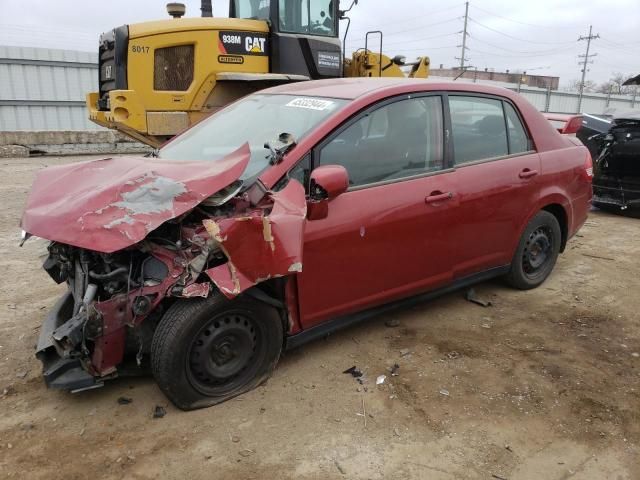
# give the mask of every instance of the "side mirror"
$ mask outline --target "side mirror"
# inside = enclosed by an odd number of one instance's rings
[[[348,189],[349,183],[348,173],[344,167],[340,165],[327,165],[320,166],[312,171],[310,178],[310,198],[315,201],[324,200],[331,200],[343,193]]]
[[[349,185],[348,173],[344,167],[339,165],[328,165],[321,166],[312,171],[310,178],[310,198],[307,204],[307,220],[319,220],[327,217],[328,213],[328,202],[346,191]]]

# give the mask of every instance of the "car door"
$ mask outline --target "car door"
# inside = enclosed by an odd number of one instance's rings
[[[371,108],[345,124],[317,147],[313,153],[314,166],[336,164],[343,165],[351,177],[348,191],[330,201],[328,216],[320,220],[307,221],[305,228],[303,271],[298,277],[298,291],[302,326],[306,329],[330,317],[348,313],[448,283],[451,279],[450,248],[451,221],[457,201],[454,172],[445,164],[445,151],[442,98],[439,94],[426,96],[394,98]]]
[[[510,264],[515,244],[521,233],[519,230],[531,205],[537,201],[539,191],[538,176],[540,169],[540,158],[533,148],[532,143],[519,114],[511,103],[501,98],[493,97],[449,94],[448,99],[454,150],[453,155],[457,178],[457,188],[459,195],[459,223],[455,225],[454,278],[459,278],[488,269]]]

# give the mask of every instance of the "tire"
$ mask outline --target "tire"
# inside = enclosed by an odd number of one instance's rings
[[[506,280],[512,287],[523,290],[535,288],[544,282],[554,268],[560,249],[562,239],[560,226],[555,216],[548,211],[540,211],[529,223],[523,233],[511,263],[510,271],[506,276]]]
[[[175,406],[183,410],[192,410],[218,404],[254,388],[266,381],[275,367],[281,354],[284,333],[281,319],[276,309],[244,296],[229,301],[219,292],[206,299],[184,299],[176,301],[162,317],[154,334],[151,347],[151,365],[153,374],[160,388]]]

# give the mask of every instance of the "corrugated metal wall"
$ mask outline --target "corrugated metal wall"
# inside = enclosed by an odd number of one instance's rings
[[[0,46],[0,131],[63,130],[93,130],[102,128],[88,120],[84,103],[85,93],[97,89],[97,53],[25,47],[16,47]]]
[[[557,113],[578,113],[579,94],[575,92],[556,91],[520,85],[519,93],[529,100],[538,110]],[[598,114],[604,113],[609,109],[614,108],[623,110],[640,108],[640,95],[613,95],[594,93],[584,93],[580,109],[583,113]],[[501,86],[518,92],[518,86],[514,84],[481,80],[474,81],[470,78],[460,77],[457,81]],[[430,77],[431,80],[446,81],[451,81],[451,77]]]
[[[97,53],[25,47],[0,46],[0,131],[65,130],[94,130],[102,128],[88,120],[84,102],[86,93],[97,89]],[[573,113],[577,111],[578,93],[561,92],[523,86],[519,90],[535,107],[542,111]],[[640,100],[634,97],[602,94],[586,94],[583,98],[581,110],[587,113],[600,114],[609,108],[631,109],[639,107]],[[517,91],[517,85],[478,80],[478,83],[498,84]],[[460,82],[472,82],[470,78],[459,78]],[[449,78],[431,77],[435,80],[452,80]]]

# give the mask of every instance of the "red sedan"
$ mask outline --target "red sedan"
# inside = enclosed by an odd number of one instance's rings
[[[394,306],[419,301],[499,275],[517,289],[538,287],[552,271],[558,255],[587,218],[591,200],[591,158],[587,149],[563,137],[522,97],[510,91],[482,85],[399,79],[337,79],[290,84],[255,93],[226,107],[145,158],[111,158],[48,168],[37,176],[22,219],[26,239],[33,234],[51,241],[44,267],[55,282],[68,284],[68,290],[45,319],[37,349],[49,387],[76,391],[99,386],[108,379],[149,367],[164,393],[181,409],[193,409],[218,403],[260,385],[274,368],[282,351]]]

